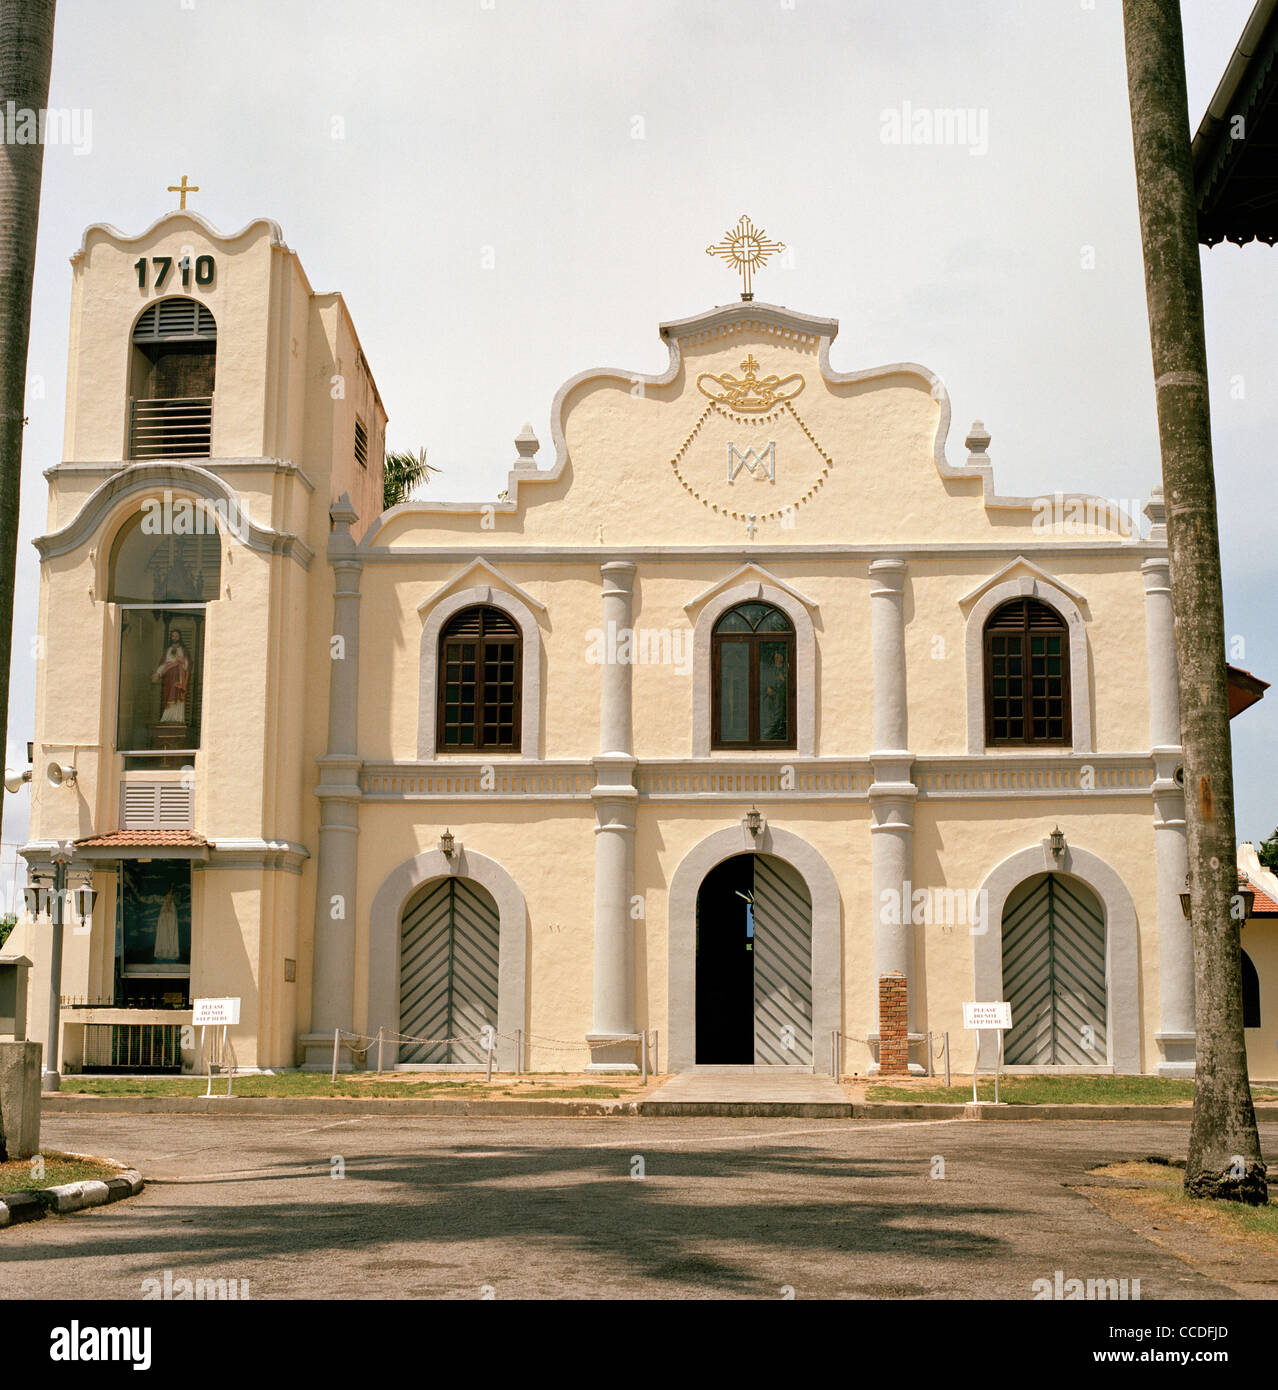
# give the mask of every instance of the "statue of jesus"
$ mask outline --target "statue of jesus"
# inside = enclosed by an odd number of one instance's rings
[[[152,676],[152,683],[160,682],[162,711],[160,723],[186,724],[186,700],[189,684],[191,662],[180,633],[174,628],[169,635],[169,644],[159,665]]]

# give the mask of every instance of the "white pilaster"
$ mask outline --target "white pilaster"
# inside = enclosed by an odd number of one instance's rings
[[[593,1052],[589,1070],[628,1071],[638,1070],[636,1046],[629,1038],[636,1032],[633,925],[630,911],[634,874],[634,845],[637,792],[633,782],[632,663],[616,659],[619,646],[623,655],[631,645],[620,637],[632,627],[634,563],[619,560],[601,566],[603,631],[610,657],[602,667],[600,721],[600,754],[594,761],[597,782],[591,793],[596,809],[593,1021],[587,1040]]]
[[[310,1032],[302,1037],[305,1070],[327,1070],[331,1067],[334,1029],[352,1029],[356,884],[361,760],[358,751],[358,682],[361,560],[349,528],[358,518],[345,493],[329,511],[334,525],[327,553],[335,578],[333,646],[331,650],[328,745],[326,755],[318,759],[321,780],[316,792],[320,805],[316,874],[316,896]],[[339,1065],[349,1070],[349,1059],[344,1057]]]
[[[914,968],[914,932],[910,909],[914,854],[913,814],[917,790],[911,778],[912,755],[908,749],[907,677],[904,632],[904,583],[908,565],[900,558],[887,557],[871,561],[871,643],[873,666],[873,781],[869,789],[873,904],[873,965],[877,1021],[877,978],[897,970],[907,978],[909,1032],[915,1033],[918,1013],[918,981]],[[917,1064],[911,1064],[911,1071],[922,1070]]]
[[[1146,602],[1146,627],[1151,749],[1156,768],[1153,789],[1159,954],[1160,1019],[1156,1039],[1162,1055],[1156,1070],[1162,1076],[1192,1076],[1194,1064],[1195,999],[1192,931],[1179,902],[1187,870],[1187,850],[1184,791],[1175,774],[1181,760],[1177,667],[1168,557],[1159,555],[1142,563]],[[1154,525],[1154,538],[1163,530],[1162,493],[1155,492],[1146,511]]]

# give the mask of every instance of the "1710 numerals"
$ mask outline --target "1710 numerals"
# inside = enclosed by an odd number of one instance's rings
[[[184,256],[176,263],[180,273],[182,287],[189,287],[193,272],[195,285],[206,286],[213,284],[215,272],[215,261],[211,255],[201,255],[193,260],[190,256]],[[149,263],[145,256],[136,262],[134,268],[137,272],[139,288],[145,289],[148,285],[148,266],[155,266],[154,289],[159,290],[163,287],[173,269],[174,261],[173,257],[152,257]]]

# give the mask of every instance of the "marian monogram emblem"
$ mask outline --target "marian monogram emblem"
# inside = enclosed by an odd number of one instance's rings
[[[761,480],[776,481],[775,441],[770,441],[761,451],[750,445],[741,451],[733,441],[728,442],[728,482],[732,483],[744,467],[752,476]]]
[[[744,375],[741,379],[730,373],[720,374],[702,373],[696,380],[697,388],[712,401],[734,411],[746,413],[758,413],[770,410],[782,402],[794,399],[803,391],[805,383],[802,375],[795,373],[782,378],[773,373],[761,379],[756,375],[760,364],[751,355],[740,364]]]
[[[796,400],[804,390],[805,378],[798,372],[767,374],[751,352],[740,365],[742,376],[727,372],[703,372],[694,380],[699,393],[708,398],[669,462],[676,482],[711,514],[743,524],[749,540],[772,526],[792,530],[798,510],[816,498],[833,469],[835,461],[798,410]]]

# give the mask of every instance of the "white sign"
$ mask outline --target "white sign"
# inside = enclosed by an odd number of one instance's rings
[[[964,1028],[968,1030],[989,1029],[994,1030],[1009,1030],[1012,1026],[1010,1002],[963,1002]]]
[[[238,996],[224,998],[196,998],[193,1002],[193,1026],[239,1025],[241,1000]]]

